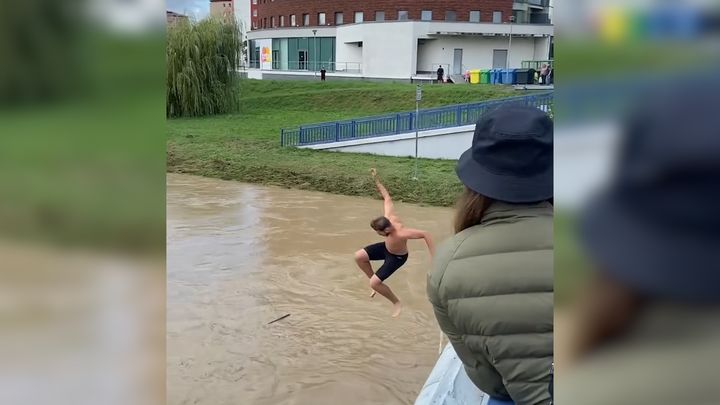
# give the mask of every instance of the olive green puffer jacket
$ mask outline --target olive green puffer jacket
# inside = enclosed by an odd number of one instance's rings
[[[521,205],[496,202],[486,211],[481,224],[467,229],[455,235],[438,249],[433,270],[428,276],[427,292],[441,328],[448,337],[463,364],[470,379],[483,391],[499,399],[512,398],[517,405],[549,404],[550,398],[548,389],[553,353],[553,216],[552,205],[548,203]]]

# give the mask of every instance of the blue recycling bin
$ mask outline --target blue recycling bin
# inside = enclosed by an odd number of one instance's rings
[[[517,82],[517,78],[516,69],[502,69],[502,84],[516,84]]]
[[[490,74],[490,83],[493,84],[501,84],[502,82],[502,69],[496,69],[498,68],[494,69],[491,69]]]

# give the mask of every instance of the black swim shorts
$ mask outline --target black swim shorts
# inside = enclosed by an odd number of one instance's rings
[[[384,260],[384,263],[375,274],[379,279],[383,281],[392,275],[397,270],[404,265],[408,258],[408,254],[401,255],[397,255],[389,252],[386,247],[384,242],[381,242],[367,246],[363,249],[367,252],[369,258],[371,261]]]

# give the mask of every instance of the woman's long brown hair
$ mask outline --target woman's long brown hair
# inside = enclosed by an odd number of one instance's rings
[[[494,201],[492,198],[486,197],[473,191],[466,187],[464,191],[458,199],[454,228],[456,233],[458,233],[473,226],[480,224],[486,211]]]

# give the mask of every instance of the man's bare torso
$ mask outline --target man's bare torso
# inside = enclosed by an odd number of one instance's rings
[[[394,232],[386,237],[385,244],[388,251],[393,254],[400,255],[404,255],[408,253],[407,244],[408,238],[403,236],[403,224],[397,216],[393,215],[388,218],[393,226]]]

